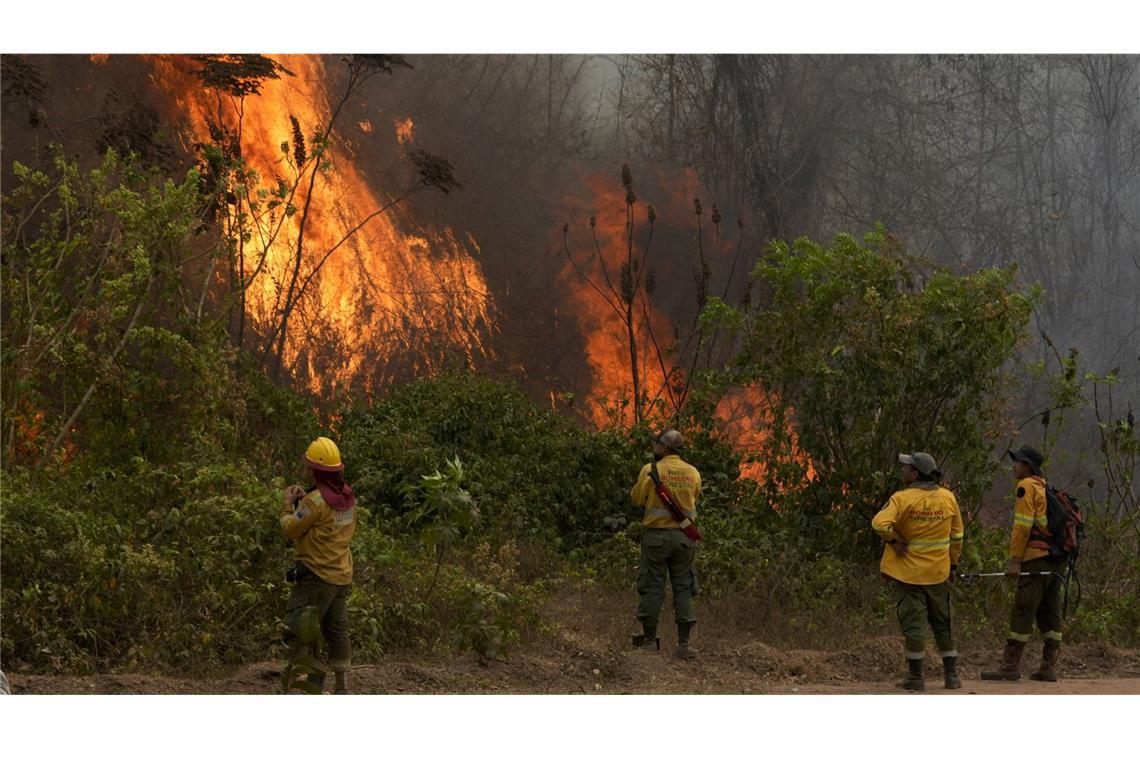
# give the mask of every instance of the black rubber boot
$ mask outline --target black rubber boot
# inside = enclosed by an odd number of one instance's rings
[[[348,687],[347,671],[339,670],[335,672],[335,687],[334,694],[349,694]]]
[[[980,676],[984,680],[994,680],[1017,681],[1020,677],[1020,663],[1025,646],[1023,642],[1008,639],[1003,654],[1002,663],[996,671],[983,671]]]
[[[640,638],[640,643],[636,643],[639,639],[635,637],[635,648],[640,651],[649,652],[654,652],[658,651],[660,647],[657,635],[656,625],[651,625],[643,622],[643,632]]]
[[[947,689],[958,689],[962,688],[962,684],[957,672],[957,656],[942,657],[944,673],[944,687]]]
[[[695,622],[677,622],[678,638],[678,642],[677,647],[674,652],[674,657],[681,659],[694,659],[699,655],[699,651],[689,644],[690,633]]]
[[[899,688],[910,691],[925,691],[925,684],[923,674],[924,659],[917,659],[907,658],[908,673],[904,680],[896,684]]]
[[[1050,640],[1044,642],[1041,664],[1037,671],[1029,675],[1029,679],[1048,682],[1056,682],[1058,679],[1056,671],[1056,664],[1059,657],[1060,645],[1060,641]]]

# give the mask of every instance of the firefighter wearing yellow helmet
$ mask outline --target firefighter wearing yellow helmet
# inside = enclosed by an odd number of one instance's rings
[[[304,477],[312,486],[290,485],[284,489],[280,521],[283,534],[294,543],[294,564],[287,576],[294,586],[284,616],[287,643],[295,645],[298,639],[301,616],[306,607],[314,607],[328,651],[329,662],[335,674],[335,694],[348,694],[347,672],[351,663],[351,647],[348,634],[347,602],[351,587],[353,568],[350,543],[356,527],[355,494],[343,477],[344,465],[335,442],[325,437],[319,437],[311,443],[302,458]],[[310,680],[323,688],[323,679],[310,676]]]

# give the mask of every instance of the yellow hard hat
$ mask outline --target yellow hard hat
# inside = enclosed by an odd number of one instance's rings
[[[303,459],[306,464],[316,470],[331,472],[343,471],[344,467],[340,455],[339,450],[333,441],[325,437],[319,437],[311,443],[306,451]]]

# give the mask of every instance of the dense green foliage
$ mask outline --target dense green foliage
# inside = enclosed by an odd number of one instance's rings
[[[187,452],[208,449],[221,461],[282,462],[316,431],[309,405],[295,393],[271,385],[231,346],[223,320],[202,309],[205,294],[187,284],[183,265],[202,246],[197,240],[199,202],[195,170],[176,183],[109,151],[100,166],[86,172],[59,154],[49,168],[38,172],[17,165],[18,185],[3,197],[3,450],[6,463],[44,467],[81,451],[84,459],[112,469],[135,455],[157,464],[185,461]]]
[[[81,671],[96,667],[189,667],[263,659],[280,654],[278,623],[289,588],[283,576],[291,553],[277,526],[282,479],[264,480],[246,466],[189,464],[157,467],[137,458],[116,469],[75,467],[65,476],[34,483],[27,471],[6,474],[3,504],[4,614],[3,659],[18,665]],[[365,659],[391,648],[426,646],[450,640],[490,656],[517,637],[520,626],[533,619],[528,607],[532,594],[518,581],[516,549],[474,541],[465,553],[485,553],[500,585],[492,588],[487,570],[471,573],[455,562],[440,568],[411,535],[391,536],[377,526],[380,522],[362,505],[354,549],[356,576],[350,604],[354,648]]]
[[[516,387],[468,374],[447,374],[433,382],[415,382],[396,388],[390,396],[373,407],[353,411],[344,418],[341,437],[344,450],[356,453],[347,473],[361,497],[375,506],[386,522],[398,523],[409,518],[415,494],[407,492],[405,485],[438,468],[445,460],[460,457],[473,486],[471,495],[482,511],[482,530],[500,534],[533,537],[556,546],[584,544],[604,533],[611,518],[624,518],[631,469],[635,470],[639,452],[624,434],[608,430],[594,435],[552,413],[538,408]]]
[[[880,229],[868,234],[862,244],[850,235],[839,235],[829,248],[802,237],[791,247],[775,241],[753,270],[754,292],[750,305],[738,312],[718,303],[705,318],[738,332],[742,347],[721,382],[756,385],[764,395],[764,411],[773,434],[757,454],[769,468],[765,499],[805,518],[801,529],[825,536],[828,524],[838,527],[825,541],[861,550],[850,538],[855,531],[864,537],[863,547],[877,545],[866,522],[898,485],[896,453],[919,450],[933,452],[964,508],[973,511],[994,473],[993,443],[1011,385],[1006,371],[1031,312],[1034,297],[1021,294],[1011,269],[993,269],[962,276],[932,269],[909,256],[897,240]]]

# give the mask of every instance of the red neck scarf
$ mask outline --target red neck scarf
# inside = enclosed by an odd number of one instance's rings
[[[340,472],[327,472],[314,470],[314,478],[318,489],[327,504],[335,510],[342,511],[352,508],[355,503],[355,495],[351,486],[344,481],[343,476]]]

